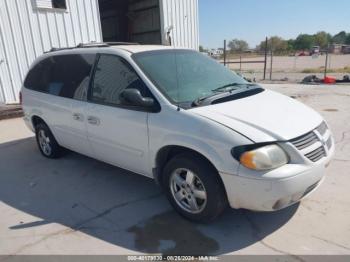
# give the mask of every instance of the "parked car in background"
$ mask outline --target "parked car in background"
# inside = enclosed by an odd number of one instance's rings
[[[308,56],[311,54],[309,52],[303,51],[299,51],[301,52],[297,52],[296,55],[297,56]]]
[[[310,55],[312,56],[313,55],[319,55],[320,53],[320,46],[313,46],[310,51]]]
[[[222,49],[211,49],[208,51],[208,55],[212,57],[213,58],[217,59],[223,56],[224,52],[224,50]]]
[[[120,45],[99,44],[49,52],[36,60],[27,75],[22,91],[25,124],[36,134],[38,146],[43,156],[51,159],[60,157],[66,148],[154,179],[162,186],[171,204],[182,216],[195,221],[212,221],[228,206],[237,209],[241,208],[259,211],[275,211],[295,204],[315,190],[323,181],[326,168],[334,152],[334,139],[328,126],[322,117],[312,109],[290,98],[248,82],[214,60],[195,51],[162,46]]]

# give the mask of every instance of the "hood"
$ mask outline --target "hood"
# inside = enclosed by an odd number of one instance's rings
[[[288,97],[272,91],[266,90],[264,92],[248,97],[224,103],[191,109],[191,111],[203,117],[210,119],[236,131],[247,137],[257,143],[274,141],[278,140],[281,141],[290,140],[307,133],[316,128],[323,120],[319,114],[307,106],[295,100]]]

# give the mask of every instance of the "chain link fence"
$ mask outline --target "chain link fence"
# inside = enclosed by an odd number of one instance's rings
[[[239,53],[232,53],[225,48],[223,56],[219,59],[221,63],[250,80],[255,81],[274,81],[297,82],[301,82],[306,76],[314,75],[322,80],[326,76],[333,76],[340,80],[344,78],[344,76],[350,75],[350,54],[335,54],[325,51],[315,55],[310,55],[304,52],[299,52],[293,55],[277,55],[266,48],[264,52],[254,52],[254,51]]]

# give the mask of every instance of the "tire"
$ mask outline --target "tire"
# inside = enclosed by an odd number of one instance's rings
[[[162,182],[167,197],[171,204],[178,213],[191,221],[207,223],[212,221],[220,215],[224,211],[227,206],[227,199],[226,194],[218,173],[208,162],[208,161],[194,154],[186,154],[188,153],[176,156],[167,163],[163,171],[163,178]]]
[[[59,145],[54,137],[52,133],[47,125],[43,123],[39,123],[35,128],[36,138],[37,144],[40,151],[43,156],[50,159],[55,159],[61,157],[63,152],[63,148],[59,146]]]

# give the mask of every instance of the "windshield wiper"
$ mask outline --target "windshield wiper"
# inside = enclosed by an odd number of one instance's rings
[[[212,90],[211,90],[213,93],[203,97],[197,99],[196,101],[202,101],[212,97],[218,95],[218,93],[224,93],[231,92],[237,89],[238,88],[233,88],[239,86],[245,85],[247,84],[234,83],[230,83]],[[228,87],[233,87],[229,89],[228,88]]]
[[[229,89],[227,88],[230,87],[247,86],[255,86],[255,84],[249,83],[230,83],[212,90],[214,92],[228,91],[232,91],[236,89],[235,88]]]
[[[254,90],[263,90],[258,85],[250,83],[232,83],[227,85],[226,85],[213,90],[212,91],[213,93],[209,95],[199,98],[192,102],[192,106],[199,106],[206,102],[207,101],[213,101],[217,99],[229,96],[235,94],[248,92]],[[228,89],[228,87],[236,87],[239,86],[246,86],[246,88],[234,88]]]
[[[230,83],[212,90],[213,93],[209,95],[202,97],[199,98],[194,101],[194,104],[199,104],[200,102],[208,99],[223,93],[231,93],[236,90],[238,89],[233,87],[245,86],[249,87],[251,86],[255,86],[255,84],[245,83]],[[228,89],[228,87],[232,87],[233,88]]]

